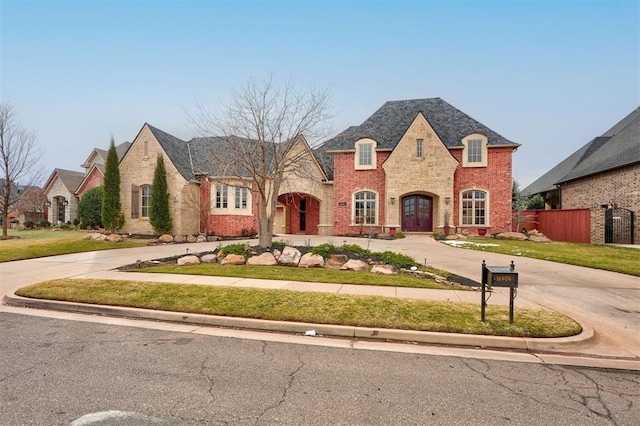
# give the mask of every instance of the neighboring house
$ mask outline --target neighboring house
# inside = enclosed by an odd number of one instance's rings
[[[539,193],[544,197],[547,208],[570,209],[586,208],[595,209],[592,219],[592,243],[605,242],[605,224],[601,223],[606,215],[610,215],[616,228],[626,223],[633,241],[638,242],[640,237],[640,224],[638,220],[633,221],[633,214],[640,211],[640,107],[634,110],[602,135],[595,138],[579,149],[523,190],[522,194],[528,197]],[[623,209],[627,212],[619,211],[612,215],[613,209]],[[602,214],[597,214],[598,209]]]
[[[94,148],[88,158],[82,165],[85,171],[79,172],[55,168],[46,183],[44,189],[49,207],[47,220],[53,224],[64,223],[78,219],[77,208],[79,201],[86,191],[104,183],[104,166],[106,162],[108,151]],[[120,160],[131,145],[129,141],[116,146],[116,151]]]
[[[85,176],[85,173],[55,168],[44,186],[44,190],[47,197],[47,204],[49,207],[47,220],[53,224],[63,224],[77,219],[77,214],[78,200],[74,193]]]
[[[442,232],[447,225],[472,234],[511,230],[512,153],[519,145],[505,138],[439,98],[387,102],[359,126],[351,127],[319,147],[332,157],[334,227],[333,234],[355,234],[370,231],[401,230],[405,232]]]
[[[407,232],[442,232],[447,225],[473,234],[509,230],[511,225],[512,153],[519,145],[506,139],[439,98],[386,103],[360,126],[351,127],[313,150],[301,135],[289,153],[304,164],[303,172],[287,174],[278,195],[274,225],[274,233],[336,234],[341,235],[401,230]],[[166,166],[174,234],[205,233],[228,236],[245,234],[257,230],[257,201],[252,193],[249,178],[226,170],[227,164],[213,164],[212,153],[224,148],[220,138],[199,138],[183,141],[145,123],[120,163],[122,201],[125,218],[124,232],[153,234],[149,219],[151,185],[158,155],[163,155]],[[239,139],[239,143],[251,144],[256,142]]]

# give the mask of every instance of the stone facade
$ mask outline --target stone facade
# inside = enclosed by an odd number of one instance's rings
[[[121,178],[120,191],[122,210],[126,221],[121,231],[126,233],[147,234],[154,233],[148,217],[143,216],[140,206],[138,207],[139,217],[132,217],[132,199],[133,185],[141,188],[146,185],[152,185],[158,155],[163,155],[167,174],[168,191],[170,196],[170,211],[173,227],[172,234],[198,234],[199,202],[199,191],[198,184],[186,180],[178,171],[153,135],[146,124],[135,139],[133,143],[120,163],[120,174]],[[142,198],[141,193],[137,201],[141,203]]]
[[[47,220],[54,225],[61,223],[71,222],[78,217],[77,211],[78,205],[78,201],[74,194],[70,191],[58,177],[55,177],[51,183],[47,188],[47,197],[51,204],[48,210]],[[65,206],[61,201],[61,200],[65,199],[69,204]]]

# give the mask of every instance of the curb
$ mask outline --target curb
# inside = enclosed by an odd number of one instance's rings
[[[433,332],[361,327],[254,319],[186,313],[103,305],[26,298],[11,293],[4,296],[2,300],[8,306],[44,309],[75,313],[122,317],[211,326],[300,334],[313,329],[317,335],[350,338],[358,338],[399,342],[404,341],[453,346],[464,346],[525,351],[540,351],[556,353],[576,352],[570,350],[573,345],[587,343],[594,338],[594,331],[590,326],[580,323],[583,332],[574,336],[558,338],[534,338],[494,336]]]

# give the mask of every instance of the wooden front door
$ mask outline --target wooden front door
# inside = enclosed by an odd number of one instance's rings
[[[433,231],[432,218],[432,198],[424,195],[414,195],[414,196],[403,197],[403,202],[402,215],[403,219],[402,226],[403,231],[412,232],[429,232]]]

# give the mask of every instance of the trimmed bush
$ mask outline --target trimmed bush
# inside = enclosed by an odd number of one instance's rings
[[[78,206],[78,212],[81,221],[84,227],[100,227],[102,224],[101,220],[102,210],[102,201],[104,194],[104,189],[102,186],[98,186],[87,191],[80,200]]]

